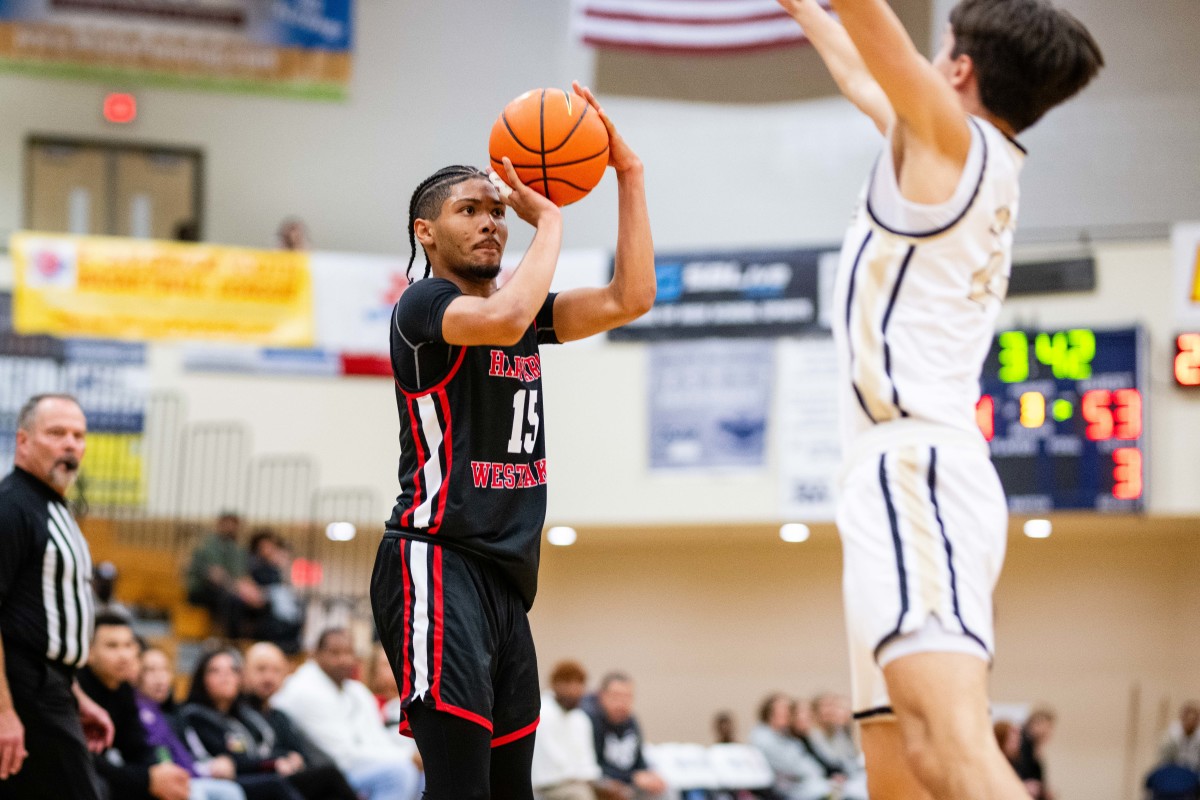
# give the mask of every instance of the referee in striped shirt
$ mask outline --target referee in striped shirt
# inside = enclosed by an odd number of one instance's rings
[[[89,751],[100,752],[112,743],[113,727],[108,715],[79,689],[74,677],[75,668],[86,663],[94,616],[91,588],[92,567],[88,547],[65,502],[65,495],[75,480],[85,451],[86,419],[77,401],[69,395],[49,394],[30,397],[18,414],[14,469],[0,484],[0,662],[0,800],[98,799],[98,782]]]

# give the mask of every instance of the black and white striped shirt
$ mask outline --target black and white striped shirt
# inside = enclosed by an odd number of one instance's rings
[[[42,481],[18,467],[0,482],[0,631],[6,656],[23,652],[27,658],[44,657],[47,661],[76,668],[86,663],[94,620],[94,602],[92,592],[92,564],[88,545],[61,496]]]

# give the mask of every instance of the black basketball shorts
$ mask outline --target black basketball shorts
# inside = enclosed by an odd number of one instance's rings
[[[540,701],[536,655],[527,616],[522,600],[506,579],[483,560],[454,549],[388,532],[381,542],[374,569],[371,588],[372,605],[380,639],[394,671],[404,710],[418,699],[427,707],[483,725],[492,735],[494,748],[531,734],[539,723]],[[399,724],[401,733],[410,733],[406,711]]]

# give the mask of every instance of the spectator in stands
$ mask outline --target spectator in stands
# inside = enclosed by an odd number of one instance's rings
[[[194,219],[185,219],[177,222],[173,229],[172,237],[175,241],[193,243],[201,241],[199,225],[198,221]]]
[[[288,552],[281,538],[270,528],[259,528],[252,535],[249,543],[248,574],[261,591],[266,601],[263,612],[258,619],[255,628],[255,638],[275,643],[288,654],[297,654],[300,650],[300,634],[304,624],[303,607],[288,577]]]
[[[383,647],[377,642],[372,649],[372,654],[365,663],[364,676],[364,683],[372,693],[380,710],[380,714],[383,726],[399,745],[403,754],[413,762],[418,771],[422,773],[421,780],[423,785],[423,762],[412,737],[401,734],[399,728],[401,720],[401,701],[400,694],[392,668]]]
[[[720,711],[715,715],[713,720],[715,739],[715,743],[720,744],[729,744],[737,742],[734,719],[732,713],[728,711]]]
[[[285,655],[277,645],[269,642],[260,642],[251,646],[246,652],[244,674],[244,700],[257,712],[263,716],[274,732],[280,747],[286,750],[298,752],[309,766],[336,766],[331,757],[317,746],[284,711],[270,706],[269,701],[280,689],[291,670]]]
[[[241,657],[234,649],[211,651],[201,658],[194,673],[187,703],[181,709],[182,722],[190,729],[188,736],[197,755],[201,757],[229,756],[233,759],[239,775],[264,775],[273,787],[284,787],[290,800],[357,800],[354,792],[337,769],[327,765],[308,765],[298,751],[286,749],[277,738],[269,723],[242,698],[243,668]]]
[[[619,672],[611,672],[602,679],[598,693],[584,698],[580,705],[591,720],[596,757],[607,786],[619,785],[625,797],[656,797],[666,792],[667,786],[663,778],[650,769],[645,760],[643,749],[644,741],[640,727],[633,714],[634,684],[629,675]]]
[[[1189,701],[1181,707],[1179,719],[1171,724],[1160,746],[1159,757],[1159,764],[1173,764],[1185,767],[1194,771],[1200,771],[1200,703]]]
[[[146,647],[141,652],[140,667],[135,687],[135,696],[140,719],[147,742],[158,758],[167,753],[171,761],[188,770],[191,777],[233,778],[240,784],[250,800],[286,800],[288,795],[270,791],[258,791],[253,779],[236,775],[236,768],[231,758],[225,755],[198,761],[181,739],[176,729],[181,727],[177,714],[178,708],[172,693],[174,674],[167,654],[156,647]]]
[[[763,753],[775,774],[775,791],[786,800],[825,800],[833,795],[842,781],[826,778],[825,768],[790,734],[795,701],[786,695],[777,693],[767,697],[759,709],[759,723],[751,730],[749,742]]]
[[[827,761],[822,752],[812,744],[813,720],[811,706],[802,700],[792,703],[792,708],[789,729],[790,734],[801,746],[823,769],[826,777],[835,780],[843,780],[847,776],[844,768],[838,763],[834,761]]]
[[[1019,726],[1010,721],[1000,720],[994,724],[993,729],[999,748],[1009,763],[1015,766],[1020,754],[1021,738],[1021,730]]]
[[[1022,728],[1020,751],[1015,769],[1032,797],[1036,800],[1054,800],[1054,794],[1047,784],[1045,776],[1043,747],[1052,735],[1056,719],[1054,712],[1047,708],[1037,708],[1030,715]]]
[[[356,672],[357,662],[349,632],[342,628],[329,628],[321,633],[311,659],[296,670],[271,699],[272,706],[286,712],[308,736],[330,755],[357,791],[370,800],[412,800],[420,784],[420,774],[410,756],[383,726],[377,702],[367,687],[351,677]]]
[[[185,764],[178,764],[171,750],[157,752],[147,739],[132,684],[138,673],[138,645],[128,619],[109,613],[97,616],[87,665],[80,671],[78,678],[81,688],[107,712],[115,725],[113,745],[97,758],[97,770],[108,785],[112,796],[126,800],[245,800],[243,790],[232,779],[232,771],[212,777],[194,777]]]
[[[114,599],[116,583],[119,574],[115,565],[110,561],[103,561],[95,565],[93,570],[92,585],[96,614],[111,613],[132,620],[133,615],[129,608]]]
[[[592,724],[586,713],[579,707],[585,693],[587,676],[581,665],[573,661],[563,661],[554,667],[549,678],[550,690],[543,691],[538,732],[534,742],[532,766],[532,783],[537,800],[596,800],[596,787],[603,779],[597,759]],[[619,793],[620,786],[606,786],[610,793]]]
[[[278,247],[283,250],[300,251],[307,251],[309,247],[309,234],[306,224],[299,217],[291,216],[284,219],[280,224],[276,234]]]
[[[372,693],[380,709],[381,716],[385,728],[398,731],[401,718],[401,701],[399,689],[389,661],[383,648],[378,642],[372,646],[372,652],[365,665],[363,682]]]
[[[821,754],[822,760],[834,766],[847,777],[863,771],[861,754],[852,732],[852,716],[847,698],[831,693],[822,693],[813,699],[812,708],[815,723],[809,736],[813,748]]]
[[[1148,774],[1144,783],[1146,800],[1200,800],[1200,775],[1195,771],[1181,765],[1168,763],[1158,766]]]
[[[227,637],[236,638],[247,633],[254,617],[260,614],[266,605],[266,599],[261,590],[248,575],[247,553],[237,544],[242,520],[236,512],[224,511],[218,517],[216,530],[205,538],[193,553],[186,575],[188,602],[207,608]]]

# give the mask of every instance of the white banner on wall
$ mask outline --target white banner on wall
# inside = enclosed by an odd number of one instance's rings
[[[780,450],[780,514],[783,519],[803,522],[834,520],[835,482],[841,459],[839,431],[836,351],[831,337],[779,341],[779,374],[778,439]]]
[[[765,440],[774,368],[774,342],[761,340],[710,340],[659,343],[651,346],[647,382],[650,407],[650,469],[655,470],[716,470],[730,468],[761,468],[765,466]]]
[[[392,308],[408,284],[405,274],[407,259],[391,256],[346,253],[312,252],[310,258],[313,286],[313,304],[315,319],[315,339],[317,347],[336,352],[388,354],[389,325]]]
[[[393,307],[407,286],[407,258],[355,253],[313,252],[310,257],[316,347],[312,348],[275,348],[215,343],[187,343],[181,346],[185,369],[199,371],[238,372],[335,377],[345,375],[390,375],[390,323]],[[607,283],[610,257],[605,250],[568,250],[561,253],[550,290],[557,292],[584,286],[601,286]],[[499,281],[501,286],[516,268],[524,252],[514,252],[505,258]],[[419,256],[413,268],[413,276],[420,279],[424,269],[424,258]],[[597,336],[585,341],[602,342],[604,337]]]
[[[1182,223],[1174,226],[1172,233],[1173,257],[1175,268],[1176,323],[1185,327],[1200,327],[1200,223]]]

